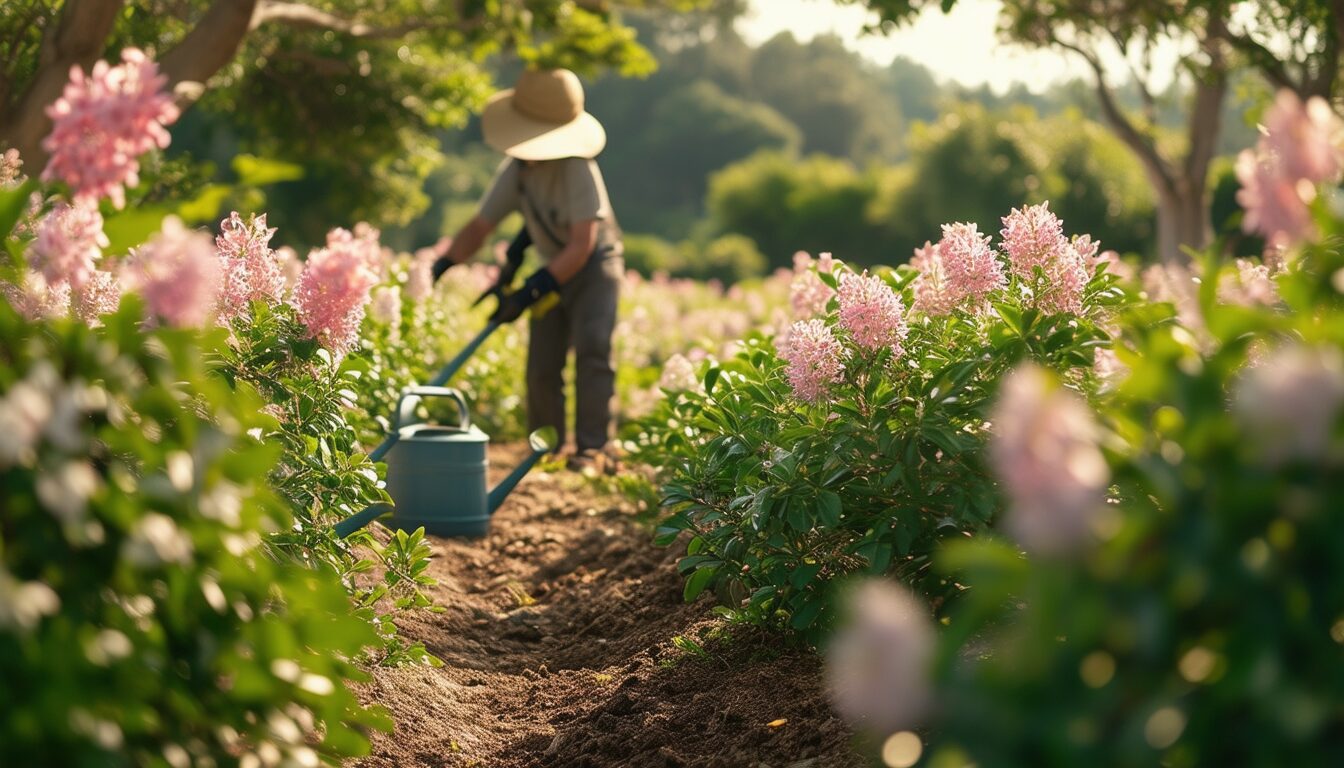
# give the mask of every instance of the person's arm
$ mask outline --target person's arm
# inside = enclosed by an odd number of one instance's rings
[[[501,295],[498,308],[491,318],[491,322],[508,323],[517,319],[532,305],[570,280],[586,265],[595,245],[599,224],[596,219],[576,223],[571,226],[569,242],[551,262],[528,277],[518,291]]]
[[[433,281],[437,281],[450,267],[464,262],[469,259],[478,251],[494,229],[495,223],[478,214],[458,231],[455,237],[439,241],[434,247],[439,256],[432,268]]]

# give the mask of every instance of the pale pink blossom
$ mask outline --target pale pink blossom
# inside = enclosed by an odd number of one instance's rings
[[[806,252],[797,252],[794,257],[794,275],[791,285],[791,294],[790,298],[795,318],[802,320],[810,319],[825,314],[828,303],[834,294],[833,290],[821,280],[814,268],[814,262]]]
[[[10,149],[0,154],[0,188],[8,187],[17,183],[21,177],[22,161],[17,149]]]
[[[71,289],[69,283],[64,281],[49,285],[41,272],[30,270],[22,278],[23,282],[19,285],[0,278],[0,292],[19,315],[32,322],[69,315],[71,300]]]
[[[116,275],[109,271],[97,270],[90,277],[73,295],[74,313],[91,326],[100,325],[100,316],[115,312],[119,307],[122,295],[119,281]]]
[[[1267,463],[1277,466],[1293,460],[1318,460],[1326,456],[1334,439],[1344,404],[1344,355],[1335,347],[1319,347],[1293,344],[1266,352],[1261,359],[1248,369],[1234,387],[1233,410],[1246,433],[1246,445],[1257,452]]]
[[[958,303],[958,297],[954,295],[947,283],[947,278],[938,246],[926,241],[925,247],[916,249],[910,265],[919,273],[913,283],[914,296],[912,309],[929,316],[944,316],[950,314]]]
[[[339,358],[357,346],[359,329],[372,288],[379,280],[371,265],[365,248],[353,238],[339,235],[328,238],[328,247],[315,251],[310,255],[292,297],[299,318],[308,328],[310,335]]]
[[[909,332],[904,318],[904,307],[899,296],[882,279],[870,275],[865,271],[861,276],[847,272],[841,276],[838,297],[840,322],[859,346],[872,351],[890,348],[897,359],[903,354],[902,343]]]
[[[938,252],[941,258],[950,296],[955,298],[955,304],[969,303],[973,309],[979,309],[987,300],[990,294],[1005,287],[1007,282],[1002,266],[995,252],[990,246],[990,237],[979,233],[977,226],[973,223],[957,223],[942,226],[943,238],[938,245]]]
[[[1304,104],[1294,92],[1283,88],[1277,94],[1274,104],[1265,115],[1264,148],[1276,158],[1284,176],[1295,179],[1306,179],[1314,184],[1337,179],[1341,171],[1341,136],[1344,126],[1326,101],[1319,97],[1312,97]]]
[[[226,322],[249,312],[253,301],[273,303],[282,299],[286,283],[280,264],[269,243],[277,230],[267,227],[266,214],[253,215],[245,222],[236,211],[221,222],[221,234],[214,239],[219,256],[222,278],[219,306],[220,320]]]
[[[1077,255],[1083,262],[1088,269],[1089,274],[1095,270],[1096,266],[1110,258],[1101,253],[1101,241],[1094,241],[1090,235],[1082,234],[1073,237],[1071,244]],[[1115,254],[1115,251],[1108,251],[1107,254]]]
[[[669,392],[697,391],[701,383],[694,364],[684,356],[680,354],[674,354],[664,364],[658,385],[660,389]]]
[[[159,72],[157,65],[138,49],[128,48],[121,52],[121,64],[112,67],[105,61],[97,62],[88,76],[75,65],[61,97],[46,110],[53,123],[52,131],[43,141],[43,146],[50,154],[50,160],[42,175],[43,180],[59,180],[69,185],[77,201],[94,202],[107,196],[118,209],[125,205],[124,185],[138,185],[139,157],[154,147],[168,147],[170,137],[166,127],[177,119],[179,112],[170,94],[164,90],[168,79]]]
[[[1282,90],[1266,115],[1263,135],[1254,150],[1244,150],[1237,158],[1236,174],[1242,186],[1237,195],[1238,202],[1246,211],[1243,223],[1244,231],[1263,234],[1270,249],[1279,249],[1316,238],[1318,233],[1311,218],[1310,205],[1315,200],[1317,184],[1338,180],[1341,169],[1341,122],[1324,100],[1314,96],[1305,106],[1292,91]]]
[[[1004,227],[1001,233],[1005,250],[1013,273],[1031,288],[1035,304],[1046,313],[1082,312],[1082,299],[1091,273],[1088,267],[1099,245],[1092,242],[1089,235],[1071,242],[1063,233],[1063,223],[1049,209],[1049,202],[1014,210],[1002,220]],[[1035,277],[1039,269],[1041,280]]]
[[[1033,554],[1056,555],[1074,552],[1093,538],[1095,524],[1104,507],[1105,492],[1110,480],[1110,471],[1098,446],[1099,432],[1092,413],[1080,396],[1052,381],[1042,369],[1028,364],[1009,374],[1004,380],[992,418],[993,434],[988,451],[989,461],[1009,501],[1004,527],[1025,550]]]
[[[844,368],[843,360],[844,354],[843,347],[823,320],[814,319],[795,322],[790,329],[786,350],[781,351],[781,357],[787,362],[786,375],[795,395],[803,401],[818,402],[826,395],[830,387],[842,380]]]
[[[412,301],[417,303],[425,300],[432,294],[433,288],[432,266],[438,257],[438,253],[432,248],[423,248],[415,252],[410,262],[405,292],[407,297]]]
[[[30,266],[40,269],[49,285],[66,281],[77,291],[93,274],[104,247],[110,244],[103,230],[103,219],[96,207],[91,205],[58,203],[39,223],[32,251],[35,258]]]
[[[1103,389],[1112,390],[1129,375],[1130,369],[1119,357],[1113,348],[1098,348],[1095,354],[1093,369],[1094,373],[1101,381]]]
[[[372,292],[372,298],[369,310],[370,317],[376,322],[383,325],[396,326],[400,323],[402,311],[402,303],[400,287],[392,285],[385,285],[377,288]]]
[[[1063,223],[1049,208],[1049,202],[1012,210],[1009,215],[1001,219],[1004,226],[1000,233],[1003,241],[1003,246],[1013,273],[1030,285],[1034,282],[1034,272],[1038,268],[1048,276],[1053,264],[1071,250],[1069,242],[1063,233]]]
[[[283,246],[275,250],[275,256],[278,267],[284,281],[284,289],[282,293],[291,291],[298,281],[304,267],[304,262],[293,248],[288,246]]]
[[[886,580],[874,580],[862,584],[846,601],[847,620],[835,634],[826,649],[826,681],[835,708],[849,723],[880,735],[921,725],[933,701],[931,666],[934,660],[936,637],[929,608],[904,587]]]
[[[1268,266],[1245,259],[1237,259],[1234,265],[1235,269],[1225,270],[1220,275],[1217,290],[1217,300],[1223,303],[1245,306],[1276,306],[1280,299],[1276,284]]]
[[[179,328],[205,326],[217,304],[221,276],[220,263],[210,236],[204,232],[189,229],[177,217],[169,216],[164,220],[161,231],[145,244],[133,250],[122,276],[126,289],[140,293],[144,300],[149,317]]]

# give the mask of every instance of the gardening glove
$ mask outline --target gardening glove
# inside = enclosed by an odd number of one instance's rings
[[[506,254],[506,262],[500,266],[500,271],[496,282],[476,299],[472,304],[473,308],[492,295],[502,299],[505,294],[512,286],[517,273],[525,258],[525,251],[532,243],[531,235],[524,226],[508,247]]]
[[[510,323],[516,320],[530,307],[544,297],[558,290],[559,284],[549,270],[542,268],[531,275],[517,291],[501,293],[498,308],[490,318],[490,322],[499,324]]]

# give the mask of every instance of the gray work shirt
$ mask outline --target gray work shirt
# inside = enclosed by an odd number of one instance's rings
[[[596,248],[619,246],[620,234],[600,170],[593,159],[569,158],[527,164],[507,157],[499,167],[489,189],[480,203],[480,216],[496,224],[513,211],[521,211],[534,244],[546,261],[552,259],[564,248],[574,222],[599,220]]]

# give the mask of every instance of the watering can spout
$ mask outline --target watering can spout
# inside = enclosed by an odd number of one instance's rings
[[[529,436],[530,455],[526,458],[488,494],[488,511],[492,515],[521,480],[545,454],[554,450],[558,432],[552,427],[545,427],[534,432]]]

